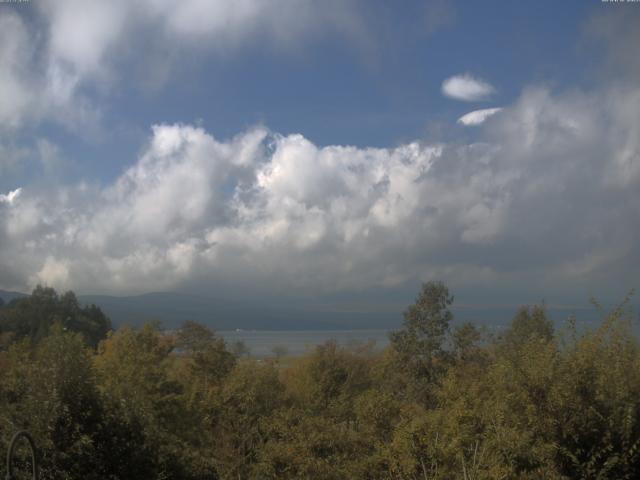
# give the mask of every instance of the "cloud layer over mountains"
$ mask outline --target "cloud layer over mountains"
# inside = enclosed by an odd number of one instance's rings
[[[0,203],[2,283],[18,286],[42,282],[53,285],[105,291],[167,290],[205,279],[220,284],[269,284],[269,288],[352,289],[396,285],[422,278],[446,277],[458,284],[515,282],[524,277],[551,284],[609,275],[613,269],[622,281],[633,279],[629,259],[639,257],[640,179],[640,89],[554,95],[543,88],[526,89],[518,101],[487,122],[481,141],[468,144],[423,144],[416,142],[385,149],[315,145],[301,135],[281,136],[262,127],[250,129],[225,142],[216,139],[212,134],[192,125],[154,125],[147,147],[133,165],[112,184],[102,187],[83,183],[40,192],[25,186],[20,195],[4,194],[10,201]]]
[[[478,110],[459,118],[463,125],[477,125],[470,140],[465,128],[457,141],[426,143],[419,139],[388,148],[318,145],[299,134],[282,135],[258,125],[225,140],[197,125],[153,122],[147,142],[115,181],[66,182],[52,176],[48,182],[14,184],[0,191],[0,287],[25,289],[40,283],[87,292],[119,293],[202,288],[236,288],[241,296],[250,291],[349,291],[410,285],[432,278],[444,279],[454,287],[520,289],[543,292],[559,288],[565,293],[610,290],[616,295],[635,284],[640,257],[640,100],[635,63],[616,50],[614,66],[625,73],[585,89],[552,89],[544,85],[524,86],[519,96],[501,109]],[[349,45],[367,41],[368,35],[352,3],[299,2],[247,0],[223,2],[181,1],[179,11],[163,0],[138,2],[39,2],[35,15],[44,26],[41,35],[19,14],[2,11],[0,22],[0,175],[20,158],[20,135],[33,133],[38,122],[50,122],[71,133],[99,122],[103,103],[124,76],[135,77],[136,67],[152,73],[158,89],[184,51],[203,51],[222,57],[253,42],[275,49],[295,49],[321,32],[341,35]],[[466,101],[484,100],[495,91],[491,85],[468,75],[449,78],[441,87],[447,96]],[[615,17],[592,26],[613,45]],[[58,154],[55,145],[41,138],[38,150],[43,164]]]

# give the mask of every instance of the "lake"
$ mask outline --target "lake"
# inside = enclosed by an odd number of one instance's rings
[[[230,348],[235,341],[243,341],[250,351],[251,356],[258,357],[273,356],[273,347],[286,347],[287,355],[299,356],[315,346],[332,339],[337,341],[339,345],[345,346],[355,343],[365,343],[371,341],[375,342],[375,349],[383,349],[388,343],[388,330],[380,329],[378,330],[319,330],[297,331],[293,330],[275,331],[244,330],[228,331],[215,332],[224,338]]]
[[[387,346],[389,342],[388,335],[392,329],[353,329],[349,330],[223,330],[215,332],[224,338],[230,348],[234,342],[242,340],[249,349],[252,357],[268,357],[274,355],[273,348],[281,346],[287,348],[287,355],[294,356],[300,356],[310,349],[329,340],[334,339],[341,345],[345,346],[355,342],[364,343],[374,340],[376,349],[381,349]],[[463,310],[455,312],[459,320],[452,322],[452,328],[465,321],[469,321],[484,329],[486,334],[499,334],[509,323],[510,318],[505,314],[488,315],[484,318],[474,316]],[[580,316],[576,323],[578,334],[597,328],[602,320],[594,309],[581,311]],[[566,320],[567,313],[563,310],[551,308],[546,309],[558,332],[565,330],[567,325]],[[640,325],[635,322],[634,329],[640,335]],[[487,318],[500,318],[498,322],[485,320]]]

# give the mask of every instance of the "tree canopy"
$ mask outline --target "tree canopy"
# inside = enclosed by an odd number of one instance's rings
[[[209,327],[188,321],[176,332],[161,331],[156,323],[137,328],[123,327],[106,335],[95,349],[78,322],[60,320],[61,313],[82,311],[71,293],[60,296],[47,289],[38,289],[33,300],[3,307],[35,318],[0,351],[0,448],[4,448],[16,429],[28,429],[39,447],[43,479],[289,479],[418,479],[575,478],[634,479],[640,477],[640,346],[625,308],[614,309],[596,329],[577,329],[575,320],[556,330],[543,306],[522,307],[501,335],[488,336],[471,324],[456,324],[450,309],[453,298],[444,284],[433,282],[423,285],[415,303],[407,308],[402,328],[391,334],[389,347],[378,351],[369,345],[342,345],[330,340],[300,357],[250,358],[233,350]]]
[[[35,288],[30,296],[13,300],[4,308],[0,309],[0,334],[6,339],[19,340],[23,338],[29,338],[32,342],[36,342],[47,336],[55,324],[59,324],[64,330],[81,334],[87,344],[95,348],[112,328],[109,318],[96,305],[81,306],[75,294],[69,291],[60,295],[52,288],[39,286]]]

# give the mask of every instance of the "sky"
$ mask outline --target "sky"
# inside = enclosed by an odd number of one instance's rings
[[[234,0],[46,1],[0,2],[0,289],[27,291],[39,283],[80,293],[127,295],[161,291],[214,295],[263,304],[283,302],[394,305],[415,297],[422,281],[443,280],[462,304],[483,305],[535,303],[582,304],[592,295],[612,303],[640,284],[640,3],[593,0],[519,2]]]

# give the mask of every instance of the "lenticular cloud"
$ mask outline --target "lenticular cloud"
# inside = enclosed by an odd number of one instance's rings
[[[455,99],[465,101],[478,101],[485,100],[495,92],[495,88],[487,82],[483,80],[474,77],[469,74],[451,76],[442,83],[442,93],[446,96]]]
[[[485,109],[477,110],[470,112],[460,117],[457,121],[457,123],[467,126],[475,126],[483,124],[488,118],[494,115],[502,110],[502,108],[491,108]]]

